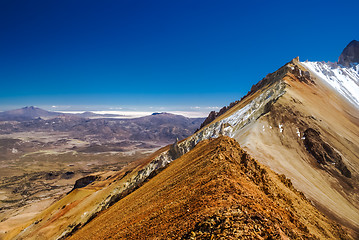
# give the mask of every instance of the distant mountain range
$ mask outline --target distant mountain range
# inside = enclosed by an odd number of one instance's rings
[[[1,112],[0,113],[0,121],[24,121],[33,119],[40,118],[48,119],[62,116],[73,117],[89,118],[94,117],[104,117],[108,118],[113,117],[119,117],[122,115],[112,114],[97,114],[92,112],[76,113],[65,113],[49,111],[39,108],[32,106],[27,106],[23,108]]]
[[[0,120],[5,121],[17,121],[33,119],[40,117],[46,117],[46,118],[59,116],[63,114],[60,113],[47,111],[33,106],[28,106],[23,108],[1,112],[0,113]]]
[[[178,138],[181,139],[190,136],[200,125],[204,118],[188,118],[181,115],[177,115],[168,113],[156,113],[146,116],[132,119],[110,118],[116,116],[108,114],[104,115],[87,112],[80,114],[66,114],[48,111],[34,107],[26,107],[24,108],[0,113],[0,121],[4,121],[0,129],[0,134],[9,134],[23,132],[60,132],[65,133],[70,137],[76,138],[84,140],[90,138],[94,141],[100,141],[100,142],[129,140],[134,141],[149,141],[155,143],[167,144],[172,143]]]

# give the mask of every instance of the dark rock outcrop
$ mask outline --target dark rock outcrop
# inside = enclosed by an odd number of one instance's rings
[[[75,189],[84,187],[95,181],[98,177],[99,176],[90,175],[88,176],[86,176],[77,180],[76,180],[73,190]]]
[[[345,47],[343,51],[339,57],[338,63],[344,66],[348,67],[352,64],[350,63],[359,63],[359,41],[353,40]]]
[[[169,155],[173,158],[171,159],[176,159],[183,155],[181,152],[181,151],[178,145],[178,138],[175,143],[172,145],[171,146],[169,150]]]
[[[301,83],[302,82],[303,82],[307,84],[315,84],[315,82],[311,79],[310,74],[308,71],[303,71],[297,66],[299,65],[294,65],[294,67],[290,69],[291,73],[295,75]]]
[[[316,159],[318,163],[323,165],[332,164],[341,172],[341,174],[348,178],[351,178],[351,173],[345,165],[342,160],[342,157],[327,143],[322,140],[320,136],[320,133],[315,130],[311,128],[308,128],[304,133],[304,144],[308,152]]]
[[[236,100],[238,101],[231,102],[228,106],[223,106],[225,107],[221,108],[219,112],[213,111],[210,112],[208,116],[201,125],[199,129],[196,130],[196,132],[203,128],[203,127],[207,125],[217,118],[222,115],[230,109],[240,102],[240,101]]]
[[[212,122],[217,116],[217,112],[215,111],[211,111],[207,117],[201,125],[200,128],[196,130],[196,132],[200,129],[201,129],[205,126]]]

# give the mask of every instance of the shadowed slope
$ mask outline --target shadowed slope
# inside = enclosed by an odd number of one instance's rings
[[[228,239],[270,237],[279,239],[292,238],[347,238],[342,229],[334,224],[315,209],[303,196],[293,188],[290,182],[283,175],[279,176],[268,169],[260,165],[239,147],[238,143],[229,137],[221,137],[211,140],[206,140],[200,143],[191,151],[173,162],[164,170],[141,187],[105,211],[88,224],[73,235],[70,239],[135,239],[156,238],[160,239],[175,238],[181,238],[188,239],[192,237],[200,238],[221,237]]]

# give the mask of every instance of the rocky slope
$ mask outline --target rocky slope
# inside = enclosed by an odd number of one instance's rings
[[[172,163],[165,169],[134,192],[118,202],[83,228],[74,234],[70,239],[192,239],[255,239],[300,239],[349,238],[341,228],[326,218],[307,201],[304,196],[293,188],[290,181],[283,175],[278,175],[261,165],[240,148],[235,140],[223,136],[216,139],[206,140],[198,144],[195,148]]]
[[[351,67],[344,67],[336,63],[326,62],[309,62],[307,61],[302,63],[308,70],[312,72],[314,76],[316,76],[332,87],[334,91],[336,91],[350,102],[355,105],[359,108],[359,64],[354,65]]]

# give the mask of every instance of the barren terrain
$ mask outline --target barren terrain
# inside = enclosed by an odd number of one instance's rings
[[[70,239],[146,239],[150,238],[165,239],[244,239],[302,239],[349,238],[339,226],[326,218],[305,199],[304,195],[294,189],[290,181],[284,175],[280,176],[259,164],[240,148],[237,142],[227,137],[220,137],[212,140],[206,140],[197,145],[193,150],[176,160],[156,176],[150,180],[137,190],[115,204],[73,235]]]
[[[139,119],[89,119],[69,117],[57,117],[47,120],[39,118],[23,121],[0,121],[0,237],[7,232],[32,218],[68,193],[73,187],[76,180],[93,173],[104,171],[118,171],[128,164],[145,157],[157,149],[162,145],[166,145],[185,135],[193,132],[199,125],[202,119],[191,119],[170,114],[159,114]]]

